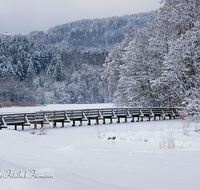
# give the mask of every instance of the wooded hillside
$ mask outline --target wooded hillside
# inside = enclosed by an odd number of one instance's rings
[[[5,101],[19,102],[30,101],[37,104],[60,103],[95,103],[110,102],[112,99],[112,92],[108,93],[106,85],[102,81],[101,76],[102,66],[105,61],[106,56],[116,43],[120,43],[125,37],[126,33],[133,27],[140,28],[147,26],[149,13],[141,13],[134,15],[128,15],[120,17],[114,17],[102,19],[84,20],[69,23],[51,28],[47,32],[39,31],[34,31],[27,35],[1,36],[0,41],[0,84],[1,88],[0,97],[0,102]]]

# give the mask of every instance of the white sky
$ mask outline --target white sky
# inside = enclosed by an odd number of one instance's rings
[[[40,30],[47,31],[51,27],[58,25],[64,24],[68,22],[72,22],[78,20],[85,19],[104,18],[114,16],[121,16],[127,14],[132,14],[142,12],[147,12],[153,10],[158,9],[160,0],[0,0],[0,32],[7,32],[11,34],[27,34],[31,31],[36,30]]]

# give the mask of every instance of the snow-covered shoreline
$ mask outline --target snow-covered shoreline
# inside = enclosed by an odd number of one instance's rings
[[[30,190],[40,189],[45,190],[57,189],[62,190],[83,190],[97,189],[114,190],[120,189],[127,190],[170,190],[174,189],[181,190],[198,190],[200,185],[199,176],[200,142],[199,126],[193,122],[187,123],[180,119],[176,120],[126,123],[116,123],[96,126],[94,125],[88,126],[84,122],[82,127],[72,127],[69,123],[63,128],[58,127],[54,128],[50,127],[47,131],[45,135],[30,134],[30,129],[26,128],[25,131],[15,131],[11,128],[0,130],[0,141],[1,145],[0,160],[0,185],[1,189]],[[167,147],[170,137],[173,137],[176,146],[169,148]],[[116,139],[108,139],[109,136],[116,136]],[[61,107],[54,106],[55,110]],[[48,106],[42,109],[50,108]]]

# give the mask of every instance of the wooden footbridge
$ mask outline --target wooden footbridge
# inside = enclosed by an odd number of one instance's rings
[[[53,126],[56,127],[56,122],[61,122],[63,128],[65,123],[71,123],[72,121],[72,126],[75,126],[75,122],[78,121],[80,127],[84,120],[89,125],[91,125],[91,120],[95,120],[96,125],[100,124],[100,119],[102,124],[106,124],[106,120],[109,120],[109,124],[113,122],[113,119],[117,120],[117,123],[120,123],[120,120],[122,117],[125,123],[129,117],[131,122],[137,122],[147,120],[147,121],[156,120],[167,119],[165,118],[172,119],[179,117],[178,112],[181,108],[163,108],[117,108],[95,109],[88,109],[74,110],[52,111],[43,111],[32,113],[24,113],[8,114],[4,114],[0,115],[0,129],[9,127],[7,125],[11,125],[15,126],[15,130],[17,130],[17,126],[22,126],[23,131],[25,126],[31,126],[32,123],[35,129],[37,129],[37,125],[40,124],[41,128],[46,124],[53,122]]]

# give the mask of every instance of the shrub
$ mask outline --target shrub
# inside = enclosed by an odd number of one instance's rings
[[[2,102],[2,106],[5,107],[12,107],[12,103],[9,101],[4,101],[6,102]]]
[[[16,106],[25,107],[32,106],[36,106],[36,104],[31,102],[21,102],[19,103],[15,103],[12,105]]]

